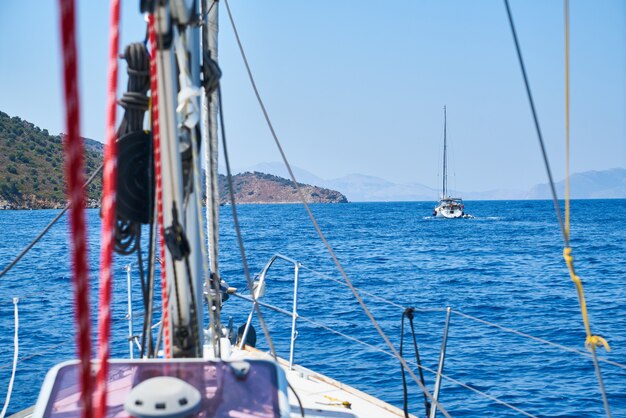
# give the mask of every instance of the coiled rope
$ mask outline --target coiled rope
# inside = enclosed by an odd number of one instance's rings
[[[91,418],[93,414],[92,405],[92,397],[93,385],[90,373],[90,360],[91,356],[88,272],[84,208],[85,204],[85,193],[82,187],[83,181],[83,160],[84,150],[83,141],[79,133],[80,125],[76,37],[75,7],[74,0],[59,0],[62,47],[63,57],[64,91],[66,114],[66,128],[67,134],[64,139],[65,167],[67,182],[67,192],[70,202],[70,225],[73,271],[73,278],[76,305],[75,316],[78,328],[77,338],[78,354],[80,361],[80,395],[83,407],[81,413],[82,418]]]
[[[18,306],[19,298],[13,298],[14,310],[14,351],[12,368],[12,372],[8,387],[4,405],[0,414],[0,418],[4,418],[9,405],[12,392],[17,367],[19,352],[19,317]]]
[[[569,5],[568,0],[564,0],[565,42],[565,73],[566,93],[565,97],[566,119],[566,207],[565,222],[562,218],[558,200],[550,167],[531,91],[508,0],[504,0],[508,18],[515,45],[520,67],[522,72],[527,95],[532,112],[537,135],[539,141],[548,178],[556,214],[563,237],[564,245],[563,255],[571,278],[576,287],[586,334],[585,346],[591,351],[594,366],[607,418],[612,417],[596,353],[596,347],[603,346],[607,351],[611,349],[605,339],[591,333],[582,283],[581,279],[575,274],[572,252],[570,245],[569,184]]]
[[[117,147],[120,153],[117,167],[118,173],[117,178],[119,182],[116,187],[117,199],[116,209],[117,217],[115,231],[116,235],[115,250],[118,254],[129,255],[136,251],[140,257],[141,223],[150,223],[153,215],[152,211],[153,205],[152,160],[151,136],[143,131],[145,113],[149,108],[150,101],[147,95],[150,86],[149,58],[146,46],[142,43],[136,42],[126,46],[123,56],[127,63],[128,82],[126,90],[119,100],[119,105],[125,109],[118,131]],[[146,300],[146,291],[142,274],[142,294]]]
[[[105,418],[107,411],[107,387],[109,366],[108,361],[110,352],[111,314],[112,282],[112,272],[111,272],[115,242],[116,206],[117,150],[117,136],[115,131],[116,117],[116,101],[118,74],[120,0],[111,0],[110,32],[109,37],[108,83],[107,98],[106,141],[105,147],[104,160],[102,209],[103,219],[101,225],[100,283],[98,320],[98,353],[99,367],[96,378],[95,397],[95,418]]]

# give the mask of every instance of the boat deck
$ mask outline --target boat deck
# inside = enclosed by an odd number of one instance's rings
[[[404,411],[383,401],[340,382],[295,364],[291,370],[287,361],[279,358],[279,364],[285,372],[289,383],[293,390],[289,390],[289,402],[291,410],[291,417],[296,418],[302,416],[298,400],[292,391],[297,393],[307,418],[327,417],[340,418],[391,418],[404,417]],[[265,359],[271,358],[268,354],[247,346],[241,354],[235,352],[231,358],[246,357]],[[409,416],[415,418],[414,414]]]
[[[290,368],[288,362],[279,358],[278,363],[289,383],[290,388],[287,392],[289,408],[282,411],[288,411],[291,418],[304,416],[310,418],[393,418],[404,417],[403,410],[345,384],[298,365]],[[48,401],[54,404],[54,415],[76,416],[80,414],[79,398],[77,394],[76,369],[77,361],[59,365],[55,373],[50,373],[43,385],[49,389],[44,391],[50,399],[45,399],[38,412],[30,408],[13,415],[9,418],[26,418],[36,415],[48,415],[42,411]],[[130,365],[123,361],[112,364],[121,369],[115,373],[116,377],[110,383],[109,410],[107,416],[127,416],[122,407],[129,389],[133,384],[134,376],[138,373],[146,374],[153,369],[162,369],[165,363],[159,361],[137,362]],[[259,365],[258,360],[273,360],[268,353],[247,346],[243,351],[234,347],[227,361],[247,360]],[[201,372],[207,367],[211,368],[214,363],[194,362],[191,358],[186,366],[184,360],[178,360],[177,367],[192,370],[197,374],[197,365],[201,363],[200,373],[206,378],[206,372]],[[229,405],[226,398],[222,400],[223,406],[212,412],[204,411],[211,416],[221,416],[226,410],[230,411],[234,404]],[[237,403],[236,409],[241,408],[247,412],[244,416],[257,416],[251,408],[240,405],[242,392],[229,401]],[[262,378],[262,369],[256,372],[257,380]],[[257,385],[255,393],[263,389]]]

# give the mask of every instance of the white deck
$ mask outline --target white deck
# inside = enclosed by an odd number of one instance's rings
[[[300,399],[307,418],[324,417],[347,418],[391,418],[404,417],[404,411],[354,388],[300,366],[295,365],[291,371],[287,362],[279,357],[279,363],[285,372],[289,383]],[[268,354],[252,348],[246,348],[244,352],[234,352],[231,358],[248,357],[263,359],[271,358]],[[302,417],[298,401],[290,389],[289,398],[292,418]]]

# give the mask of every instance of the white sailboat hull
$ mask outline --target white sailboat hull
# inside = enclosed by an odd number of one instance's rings
[[[461,199],[455,199],[447,198],[441,200],[434,210],[433,215],[439,218],[446,218],[451,219],[464,217],[464,206]]]
[[[435,210],[436,215],[435,216],[439,218],[446,218],[450,219],[457,218],[461,218],[463,215],[463,211],[459,209],[454,209],[450,210],[446,208],[442,208],[438,207]]]

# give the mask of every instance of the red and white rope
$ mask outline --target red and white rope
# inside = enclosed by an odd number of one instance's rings
[[[89,292],[85,221],[84,211],[85,205],[85,192],[83,188],[83,141],[79,133],[80,121],[77,68],[77,59],[74,0],[59,0],[63,62],[64,91],[66,110],[66,134],[64,138],[65,170],[67,185],[67,194],[70,201],[70,224],[73,272],[73,278],[76,305],[75,316],[78,326],[77,344],[80,361],[80,376],[82,408],[82,418],[92,417],[92,383],[90,373],[90,366],[91,348],[90,343]]]
[[[106,417],[107,403],[107,390],[108,364],[110,344],[109,344],[111,324],[112,266],[116,216],[116,188],[117,168],[116,121],[119,41],[120,0],[111,0],[108,73],[106,136],[106,140],[104,157],[102,211],[103,217],[101,227],[100,284],[98,319],[98,356],[100,367],[96,378],[95,399],[95,418],[102,418]]]
[[[166,359],[172,357],[170,341],[169,318],[169,298],[167,290],[166,275],[166,258],[164,232],[163,207],[162,167],[161,160],[160,137],[157,65],[157,53],[158,49],[154,14],[149,14],[150,66],[151,93],[152,111],[152,120],[153,142],[155,171],[156,191],[157,217],[160,241],[161,277],[162,301],[163,322],[162,323],[164,334],[164,351]]]

